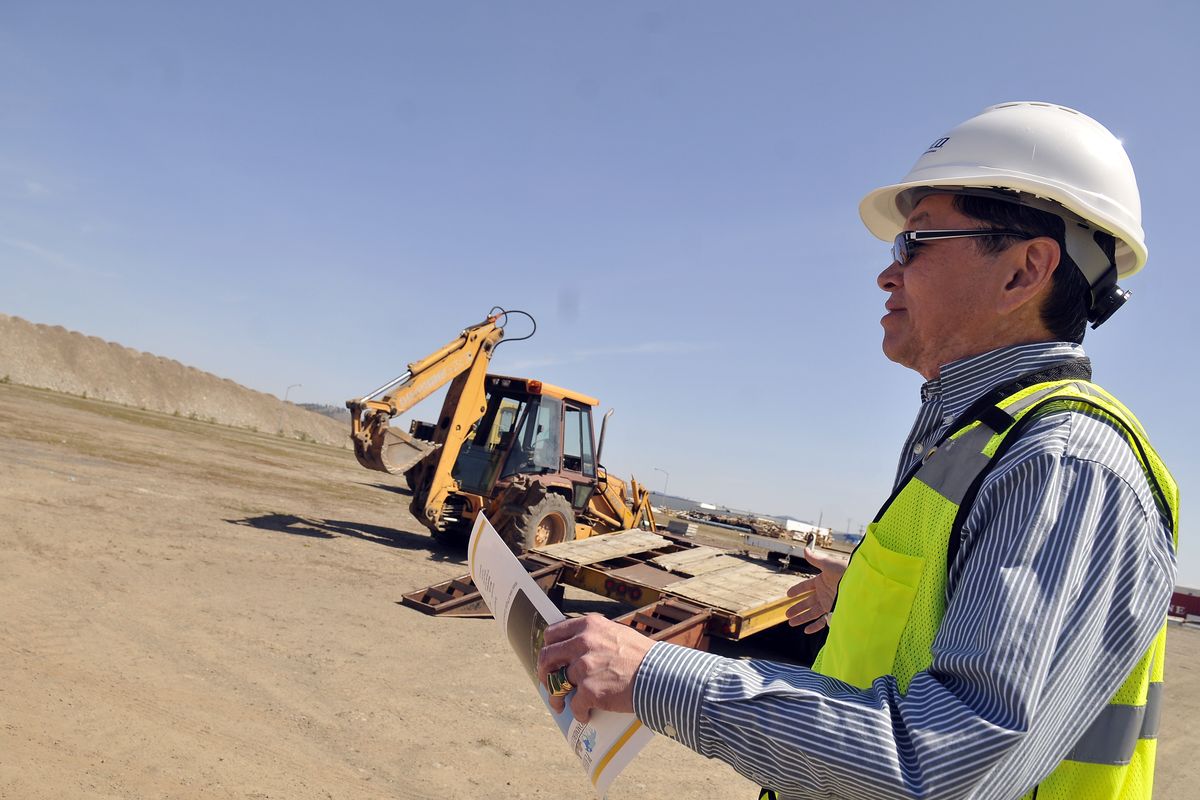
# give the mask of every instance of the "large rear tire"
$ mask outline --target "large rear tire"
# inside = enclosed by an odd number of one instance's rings
[[[537,502],[514,516],[506,538],[510,546],[517,552],[567,541],[575,540],[575,516],[570,504],[565,498],[557,494],[546,494]]]

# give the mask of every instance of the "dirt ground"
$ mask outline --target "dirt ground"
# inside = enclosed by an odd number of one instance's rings
[[[589,797],[590,788],[491,620],[432,619],[396,604],[402,593],[465,572],[463,553],[437,546],[405,511],[407,497],[394,478],[361,470],[347,451],[12,385],[0,385],[0,798],[528,798]],[[1194,798],[1200,771],[1192,756],[1198,738],[1190,725],[1200,702],[1200,632],[1172,625],[1157,798]],[[609,797],[752,798],[756,788],[726,768],[658,737],[617,782]],[[568,602],[578,611],[598,604],[569,593]]]

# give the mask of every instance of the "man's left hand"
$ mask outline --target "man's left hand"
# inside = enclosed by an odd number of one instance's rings
[[[616,623],[595,613],[557,623],[547,628],[538,661],[538,679],[544,686],[548,674],[564,666],[568,667],[566,677],[575,688],[571,701],[571,712],[581,722],[587,722],[593,709],[623,712],[633,712],[633,681],[644,657],[655,642],[628,626]],[[565,706],[564,698],[551,696],[550,703],[557,713]]]

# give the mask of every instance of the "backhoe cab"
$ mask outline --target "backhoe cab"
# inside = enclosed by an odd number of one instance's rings
[[[440,540],[464,540],[480,511],[484,511],[514,551],[642,526],[655,530],[648,491],[632,479],[629,487],[599,466],[599,449],[594,447],[592,411],[599,400],[536,380],[486,374],[486,366],[503,335],[503,312],[463,331],[458,338],[421,361],[410,364],[406,373],[363,398],[348,401],[356,456],[365,468],[404,475],[413,493],[411,511]],[[413,422],[408,434],[389,426],[390,418],[412,407],[447,382],[451,382],[437,423]]]

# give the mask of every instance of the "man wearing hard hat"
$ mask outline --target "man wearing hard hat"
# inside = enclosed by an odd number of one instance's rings
[[[592,708],[633,711],[645,724],[710,757],[721,758],[764,787],[763,797],[1150,798],[1165,647],[1166,610],[1174,583],[1178,512],[1176,487],[1133,414],[1095,383],[1081,344],[1086,324],[1103,324],[1130,296],[1116,282],[1142,269],[1147,257],[1134,172],[1120,142],[1095,119],[1045,102],[995,105],[932,141],[902,182],[869,193],[859,210],[870,232],[892,243],[892,262],[877,278],[885,293],[884,354],[925,377],[918,417],[903,449],[895,487],[843,573],[831,567],[805,587],[822,589],[790,610],[794,623],[829,624],[829,637],[811,669],[754,660],[737,661],[658,642],[595,615],[548,628],[539,664],[543,675],[565,666],[574,714],[585,719]],[[833,612],[814,600],[837,589]]]

